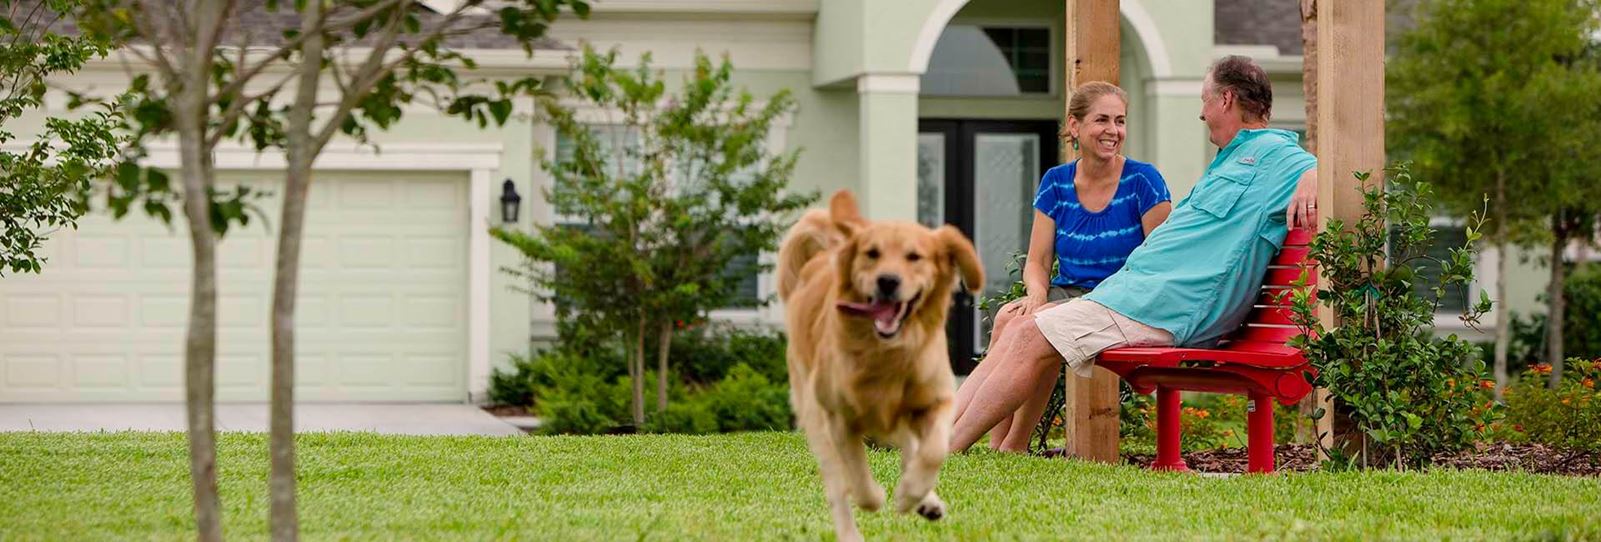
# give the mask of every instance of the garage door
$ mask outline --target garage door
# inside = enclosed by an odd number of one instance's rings
[[[306,226],[298,314],[297,398],[309,401],[465,400],[467,345],[467,176],[444,173],[337,172],[321,174],[312,190]],[[172,229],[138,215],[116,222],[100,214],[85,218],[77,231],[58,232],[45,250],[49,258],[42,274],[0,277],[0,402],[178,401],[182,399],[182,352],[188,305],[190,253],[185,225],[175,222]],[[271,173],[229,173],[221,184],[247,184],[275,193],[258,204],[267,220],[230,232],[219,248],[218,395],[222,400],[265,401],[270,368],[268,318],[279,205],[277,181]]]

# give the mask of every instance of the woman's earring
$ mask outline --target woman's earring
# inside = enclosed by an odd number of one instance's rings
[[[1079,142],[1077,138],[1072,138],[1071,141],[1072,147],[1075,152],[1079,150]]]

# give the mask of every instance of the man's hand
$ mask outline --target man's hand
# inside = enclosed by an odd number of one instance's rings
[[[1298,181],[1296,189],[1286,210],[1286,218],[1289,229],[1304,228],[1315,228],[1317,224],[1317,196],[1318,190],[1317,169],[1314,167],[1304,173]]]

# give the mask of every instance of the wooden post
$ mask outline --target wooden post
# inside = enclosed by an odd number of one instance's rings
[[[1064,95],[1071,96],[1071,91],[1083,82],[1102,81],[1118,84],[1120,76],[1120,29],[1119,0],[1066,0],[1065,64],[1067,68]],[[1066,403],[1066,451],[1072,457],[1112,463],[1119,462],[1119,378],[1110,371],[1096,367],[1092,378],[1084,379],[1071,377],[1067,378]],[[1061,145],[1064,163],[1077,157],[1069,145]],[[1064,127],[1066,120],[1066,100],[1064,100]]]
[[[1348,224],[1354,224],[1362,215],[1362,198],[1357,189],[1360,185],[1353,175],[1354,170],[1374,173],[1371,182],[1382,182],[1385,163],[1383,108],[1384,104],[1385,2],[1380,0],[1317,1],[1317,121],[1318,125],[1317,148],[1319,179],[1318,205],[1322,222],[1337,218]],[[1336,445],[1334,420],[1337,415],[1327,392],[1320,389],[1316,393],[1327,414],[1317,422],[1317,430],[1325,447]],[[1331,309],[1319,307],[1319,316],[1326,328],[1336,325]]]

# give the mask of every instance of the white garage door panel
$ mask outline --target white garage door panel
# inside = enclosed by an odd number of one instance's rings
[[[462,400],[466,397],[467,313],[467,175],[436,173],[340,172],[320,174],[309,201],[297,317],[297,398],[310,401]],[[100,214],[83,220],[78,231],[57,232],[45,250],[49,258],[43,274],[0,278],[0,401],[166,401],[182,399],[182,351],[189,307],[189,242],[181,223],[170,228],[136,215],[117,223]],[[279,204],[276,193],[259,204],[268,221],[231,231],[219,247],[219,286],[217,380],[219,397],[225,400],[266,401],[269,377],[268,323]],[[241,183],[277,193],[277,180],[262,174],[225,175],[224,184]]]

